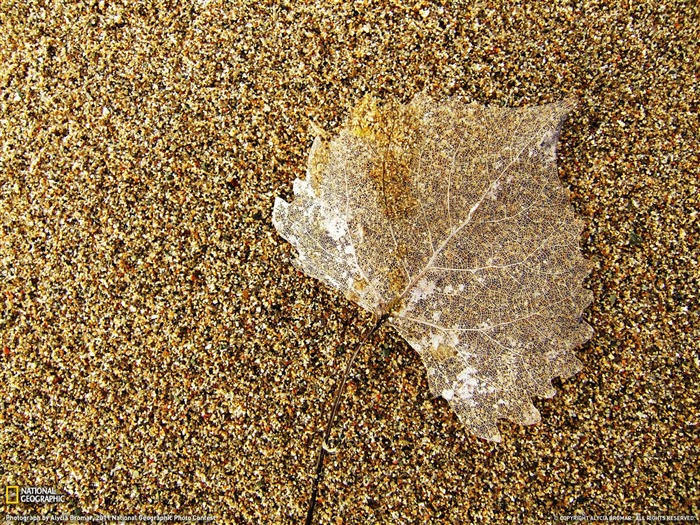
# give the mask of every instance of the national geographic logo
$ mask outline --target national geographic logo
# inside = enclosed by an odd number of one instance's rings
[[[19,503],[19,486],[6,486],[5,497],[5,504],[15,504]]]
[[[21,503],[36,504],[61,503],[65,502],[65,495],[58,493],[55,488],[49,487],[27,487],[11,486],[7,485],[5,493],[5,503],[9,505]]]

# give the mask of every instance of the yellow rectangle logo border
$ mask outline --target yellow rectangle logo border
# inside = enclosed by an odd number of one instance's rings
[[[19,504],[19,486],[14,486],[6,485],[5,504]],[[14,493],[14,500],[11,500],[10,493],[12,490]]]

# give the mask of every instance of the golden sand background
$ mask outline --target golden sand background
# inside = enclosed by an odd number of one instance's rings
[[[332,133],[364,93],[407,100],[423,89],[437,98],[455,94],[480,103],[521,106],[575,96],[580,104],[563,126],[559,170],[577,212],[589,223],[580,243],[595,266],[587,283],[596,299],[584,315],[597,335],[577,352],[586,370],[561,384],[556,398],[536,401],[544,420],[532,428],[501,422],[504,442],[496,446],[467,435],[444,400],[431,400],[420,358],[390,331],[363,351],[341,413],[336,453],[329,458],[318,511],[319,523],[545,523],[561,515],[698,515],[698,339],[698,154],[699,14],[697,2],[477,2],[470,4],[347,2],[150,3],[1,1],[0,6],[0,362],[0,484],[55,487],[69,497],[64,505],[5,505],[4,513],[211,514],[222,523],[300,523],[307,500],[311,471],[330,400],[351,345],[369,318],[339,295],[292,269],[290,246],[277,235],[270,221],[274,196],[290,197],[292,179],[302,175],[313,135],[310,121]]]

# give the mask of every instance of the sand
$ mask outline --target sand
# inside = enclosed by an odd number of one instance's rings
[[[293,178],[303,176],[315,125],[333,134],[363,94],[407,101],[423,89],[436,99],[453,95],[484,104],[521,107],[576,96],[579,105],[565,124],[559,148],[559,173],[577,212],[587,223],[580,245],[594,266],[586,285],[596,296],[583,318],[595,328],[595,338],[576,351],[586,369],[558,384],[555,398],[535,401],[543,421],[532,427],[500,422],[503,444],[488,443],[467,434],[445,401],[430,397],[424,369],[416,353],[393,331],[384,331],[362,350],[343,404],[321,488],[317,524],[555,523],[567,516],[700,516],[698,462],[699,308],[698,145],[699,8],[696,2],[555,2],[453,4],[331,3],[148,3],[4,1],[0,6],[0,359],[3,395],[0,401],[0,483],[5,486],[55,488],[66,500],[58,504],[5,504],[4,516],[211,516],[219,523],[302,523],[315,457],[334,391],[351,348],[371,318],[334,291],[299,273],[291,264],[293,249],[273,230],[271,212],[275,195],[290,199]]]

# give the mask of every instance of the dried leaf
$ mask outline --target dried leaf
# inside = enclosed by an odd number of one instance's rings
[[[389,314],[388,321],[420,355],[426,367],[431,392],[446,399],[462,421],[477,436],[499,442],[498,417],[524,424],[538,423],[540,416],[530,397],[553,397],[552,377],[569,377],[582,367],[571,349],[591,338],[592,330],[580,317],[593,296],[581,286],[590,268],[577,246],[582,224],[574,215],[556,172],[556,146],[562,122],[574,104],[567,100],[539,107],[499,108],[467,105],[455,98],[439,104],[420,94],[407,105],[364,99],[335,139],[316,138],[311,151],[306,180],[294,180],[294,202],[275,199],[273,225],[298,251],[297,265],[307,274],[321,280],[378,317]]]

